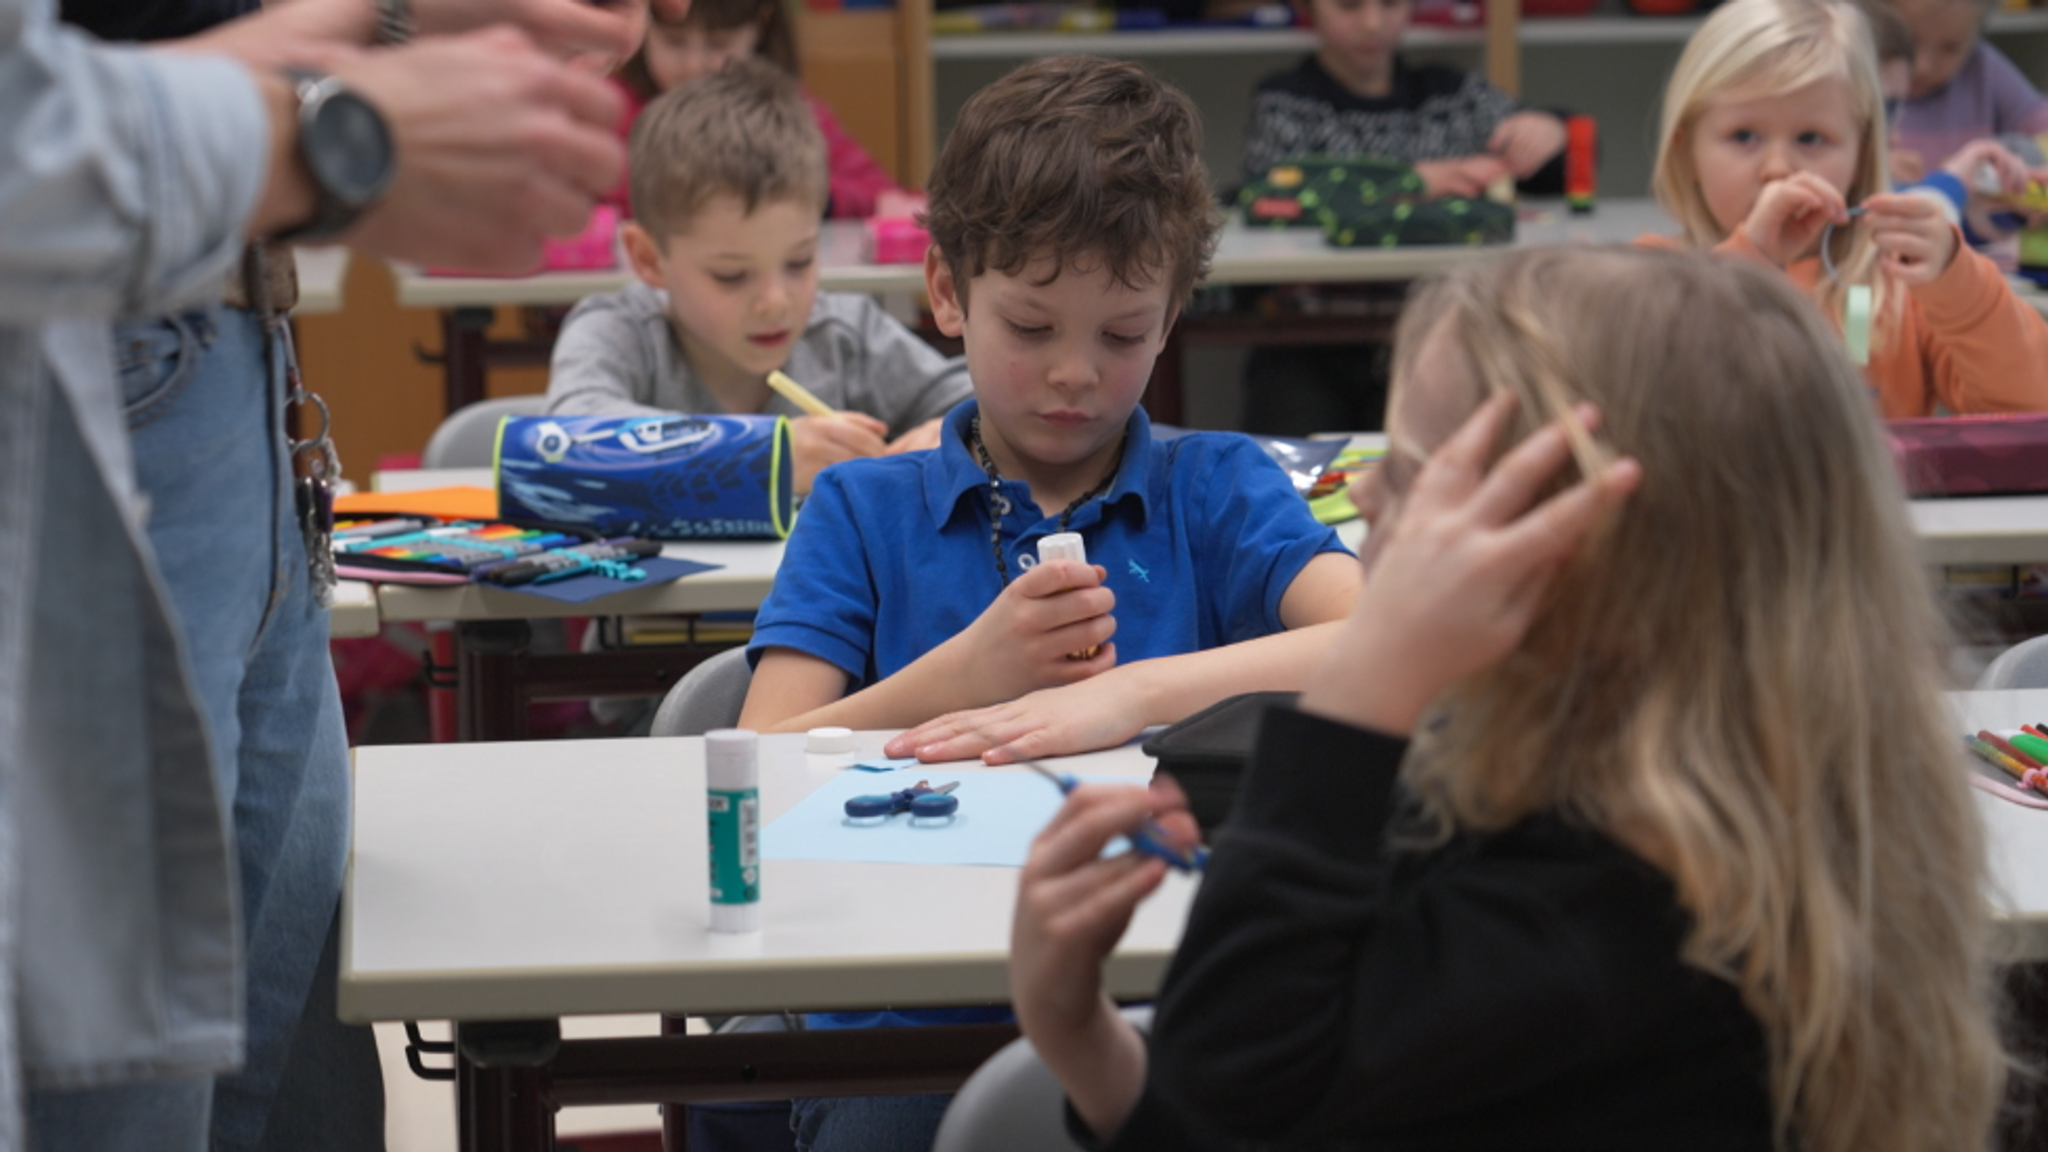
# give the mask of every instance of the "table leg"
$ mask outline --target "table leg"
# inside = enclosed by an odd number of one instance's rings
[[[560,1051],[559,1022],[548,1020],[456,1025],[454,1033],[457,1052],[458,1145],[462,1152],[555,1152],[554,1105],[547,1095],[549,1066]]]
[[[525,620],[491,620],[462,622],[457,628],[458,732],[462,741],[519,740],[527,738],[527,695],[522,686],[522,673],[530,648],[533,630]]]
[[[442,310],[444,383],[446,414],[450,414],[471,403],[484,399],[487,393],[487,376],[489,352],[488,332],[496,314],[491,307],[467,306]]]

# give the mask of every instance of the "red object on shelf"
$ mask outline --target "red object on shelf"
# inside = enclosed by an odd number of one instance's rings
[[[1697,7],[1696,0],[1627,0],[1629,8],[1639,15],[1652,16],[1664,16],[1683,15],[1692,13]]]
[[[1523,16],[1540,18],[1585,16],[1596,8],[1598,0],[1522,0],[1521,12]]]

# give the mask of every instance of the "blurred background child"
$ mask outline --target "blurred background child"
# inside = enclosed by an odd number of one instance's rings
[[[863,294],[819,292],[817,255],[825,182],[824,147],[794,78],[766,61],[739,60],[656,99],[633,132],[630,158],[635,214],[620,233],[636,281],[619,291],[588,296],[571,310],[553,350],[547,396],[549,413],[613,416],[665,413],[763,413],[790,416],[795,490],[807,494],[818,471],[838,461],[936,445],[940,417],[971,391],[963,362],[943,356]],[[772,370],[782,370],[838,411],[808,416],[765,383]]]
[[[800,70],[792,26],[781,0],[692,0],[683,19],[674,20],[656,11],[641,50],[622,66],[616,80],[628,97],[628,113],[621,121],[621,132],[628,132],[645,104],[659,94],[718,69],[733,60],[759,56],[797,77]],[[823,102],[808,93],[804,95],[826,144],[829,179],[828,217],[864,218],[875,214],[881,196],[902,191],[884,169],[850,136]]]
[[[1893,171],[1908,180],[1942,164],[1975,140],[2011,133],[2029,136],[2048,131],[2048,102],[2009,59],[1982,39],[1983,24],[1993,7],[1993,0],[1890,0],[1909,30],[1915,45],[1908,89],[1894,129],[1902,158]]]
[[[1291,69],[1263,79],[1253,95],[1242,178],[1257,180],[1282,159],[1307,155],[1370,155],[1410,163],[1434,196],[1479,196],[1496,180],[1512,176],[1531,191],[1561,192],[1565,130],[1559,116],[1522,108],[1479,75],[1440,64],[1410,65],[1398,50],[1413,13],[1413,0],[1296,0],[1317,38],[1317,50]],[[1377,429],[1385,407],[1386,367],[1383,348],[1349,345],[1256,346],[1244,369],[1245,431],[1295,436],[1337,429]]]
[[[1929,197],[1888,191],[1883,105],[1870,37],[1854,7],[1825,0],[1730,0],[1706,19],[1683,51],[1666,91],[1659,153],[1653,179],[1658,202],[1682,227],[1681,238],[1647,237],[1644,243],[1712,251],[1781,268],[1840,325],[1851,285],[1872,288],[1874,321],[1866,373],[1886,417],[1926,416],[1940,406],[1957,413],[2048,409],[2048,321],[2017,297],[1994,264],[1963,244],[1958,229]]]

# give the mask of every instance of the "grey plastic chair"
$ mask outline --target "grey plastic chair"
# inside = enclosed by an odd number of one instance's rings
[[[935,1136],[932,1152],[1080,1152],[1065,1131],[1065,1091],[1026,1038],[1019,1038],[995,1053],[963,1084],[945,1114]],[[1142,1030],[1149,1029],[1153,1011],[1149,1005],[1123,1008],[1123,1015]]]
[[[541,393],[482,400],[465,406],[445,418],[435,430],[422,454],[422,468],[464,468],[487,467],[493,465],[497,429],[502,417],[538,415],[545,411],[546,399]]]
[[[662,701],[651,724],[650,735],[659,737],[701,735],[714,729],[732,727],[737,723],[751,682],[751,671],[744,646],[720,652],[695,666],[672,687]]]
[[[2048,688],[2048,636],[2036,636],[2013,645],[1992,661],[1979,676],[1975,686],[1977,690],[1994,690]]]

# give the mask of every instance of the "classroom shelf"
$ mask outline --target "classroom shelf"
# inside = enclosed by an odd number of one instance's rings
[[[1151,31],[1077,33],[1001,32],[932,35],[929,49],[934,60],[1013,59],[1072,53],[1144,57],[1295,53],[1313,50],[1314,39],[1306,29],[1192,28]],[[1619,16],[1527,17],[1520,24],[1519,43],[1530,47],[1623,44],[1684,43],[1700,25],[1704,17]],[[1485,29],[1417,26],[1404,37],[1404,46],[1415,48],[1479,47],[1484,43]],[[2018,12],[1997,11],[1991,17],[1987,29],[1994,34],[2048,32],[2048,8]]]

